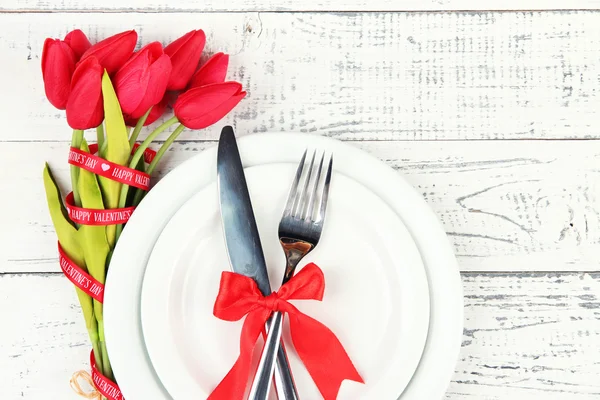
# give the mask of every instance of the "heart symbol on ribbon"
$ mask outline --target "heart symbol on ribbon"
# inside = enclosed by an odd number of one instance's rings
[[[101,165],[101,169],[106,172],[107,171],[110,169],[110,165],[106,164],[107,163],[102,163]]]

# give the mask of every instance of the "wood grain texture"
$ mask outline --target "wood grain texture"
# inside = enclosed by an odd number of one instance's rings
[[[117,0],[4,0],[0,6],[0,11],[60,11],[64,12],[81,11],[106,11],[117,12],[130,11],[155,12],[192,11],[196,12],[217,11],[442,11],[465,10],[524,10],[571,9],[600,9],[600,2],[596,0],[548,0],[544,1],[528,0],[372,0],[350,0],[336,1],[314,0],[295,1],[291,0],[232,0],[225,2],[217,0],[184,0],[178,1],[156,0],[130,0],[125,4]]]
[[[550,274],[467,275],[463,277],[465,300],[465,324],[463,346],[453,379],[445,399],[507,400],[511,399],[578,400],[591,400],[600,398],[600,385],[598,378],[600,371],[600,333],[598,321],[600,274]],[[553,267],[559,269],[561,264],[557,263]]]
[[[600,394],[600,385],[597,378],[600,373],[600,327],[598,320],[600,274],[469,274],[463,275],[465,298],[465,325],[463,345],[454,376],[445,399],[517,400],[596,400]],[[0,275],[0,313],[10,324],[3,325],[0,347],[0,366],[4,384],[0,386],[0,398],[36,400],[57,399],[79,399],[71,391],[68,381],[74,371],[87,368],[89,347],[83,321],[74,291],[67,279],[58,274],[46,275]]]
[[[54,109],[45,99],[40,70],[40,54],[45,37],[62,37],[69,30],[80,26],[94,41],[133,26],[141,33],[141,42],[160,40],[166,42],[193,28],[204,28],[208,34],[207,53],[225,51],[232,54],[229,78],[241,81],[250,94],[223,122],[240,124],[249,132],[280,131],[312,132],[349,140],[439,140],[600,138],[600,122],[596,112],[600,107],[600,25],[598,12],[565,12],[385,13],[148,13],[0,14],[0,58],[4,60],[0,83],[5,93],[19,94],[0,96],[0,112],[4,122],[0,140],[67,140],[69,132],[63,113]],[[217,139],[214,131],[187,134],[187,139]]]
[[[363,142],[353,144],[383,160],[396,169],[419,191],[441,220],[451,240],[463,271],[547,271],[557,268],[567,271],[588,270],[597,272],[600,237],[600,141],[531,141]],[[3,222],[0,238],[4,250],[0,253],[0,272],[59,271],[56,255],[56,238],[46,207],[41,176],[44,161],[48,161],[64,189],[68,182],[67,143],[46,142],[12,143],[0,143],[0,179],[5,187],[19,187],[18,193],[3,197],[0,218]],[[158,178],[213,143],[179,142],[167,153],[157,173]]]

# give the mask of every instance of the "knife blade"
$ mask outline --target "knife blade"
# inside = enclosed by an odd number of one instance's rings
[[[259,289],[266,297],[271,291],[265,260],[242,164],[232,126],[226,126],[222,129],[217,152],[217,179],[223,228],[226,246],[230,263],[234,272],[253,278],[256,282]],[[298,397],[286,354],[282,344],[277,355],[277,367],[275,371],[276,388],[279,400],[297,400]],[[260,398],[267,398],[270,385],[261,389]]]
[[[217,170],[221,212],[227,250],[231,266],[234,272],[253,278],[256,282],[261,292],[267,297],[271,292],[266,264],[250,199],[246,181],[233,130],[230,126],[223,128],[218,147],[217,164]]]

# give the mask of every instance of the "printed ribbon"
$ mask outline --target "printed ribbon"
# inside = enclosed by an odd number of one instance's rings
[[[93,349],[90,354],[90,361],[92,373],[92,380],[97,390],[105,397],[109,400],[125,400],[118,386],[99,372],[96,366]]]
[[[232,368],[210,395],[208,400],[242,400],[248,383],[253,351],[268,319],[274,310],[288,314],[292,341],[299,356],[325,400],[335,400],[343,380],[347,379],[364,383],[341,343],[332,331],[316,320],[302,313],[287,300],[307,299],[322,300],[325,286],[324,275],[319,267],[311,263],[306,266],[277,291],[264,298],[253,279],[242,275],[226,271],[222,273],[219,291],[214,307],[213,313],[217,318],[228,321],[236,321],[246,316],[242,329],[240,341],[240,355]]]
[[[104,294],[104,285],[98,281],[77,265],[68,257],[59,242],[58,244],[59,260],[60,266],[65,276],[78,288],[96,300],[102,303]]]
[[[143,172],[114,163],[71,146],[68,158],[69,164],[77,166],[93,173],[118,182],[139,188],[143,190],[148,191],[150,187],[150,176]]]
[[[90,209],[78,207],[74,205],[74,197],[72,192],[67,195],[65,199],[66,206],[69,218],[74,222],[79,224],[96,226],[103,225],[108,225],[123,224],[127,222],[135,209],[135,207],[131,207],[112,209]]]

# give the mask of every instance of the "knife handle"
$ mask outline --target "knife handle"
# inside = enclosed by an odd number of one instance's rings
[[[267,329],[268,333],[262,353],[258,368],[250,390],[249,400],[267,400],[269,394],[271,379],[274,376],[277,393],[279,400],[297,400],[299,399],[283,343],[281,341],[283,314],[275,311],[267,323]]]

